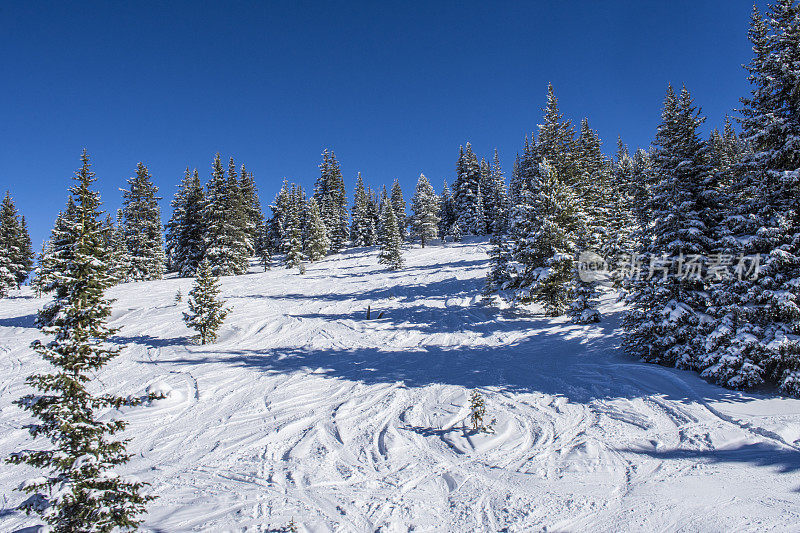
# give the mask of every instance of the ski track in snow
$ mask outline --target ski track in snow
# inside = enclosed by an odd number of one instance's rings
[[[708,384],[693,373],[639,363],[618,350],[620,307],[609,294],[602,300],[603,323],[587,326],[482,304],[479,297],[488,264],[485,241],[408,249],[405,269],[391,273],[376,264],[375,250],[354,249],[309,266],[305,276],[280,268],[222,280],[223,294],[234,308],[214,345],[196,346],[180,317],[186,305],[172,302],[177,288],[188,294],[191,278],[122,285],[108,292],[116,300],[111,322],[127,347],[98,377],[104,387],[118,394],[142,395],[151,386],[167,392],[166,398],[124,412],[132,460],[123,470],[147,482],[159,499],[150,505],[145,531],[271,531],[293,519],[305,531],[800,531],[800,400],[731,391]],[[35,313],[44,301],[25,294],[0,301],[0,455],[36,445],[22,427],[29,419],[11,402],[27,392],[24,377],[47,367],[28,345],[42,334],[33,325]],[[0,470],[0,531],[12,531],[39,523],[14,509],[24,498],[15,488],[35,471],[5,464]],[[469,428],[468,397],[474,387],[483,391],[496,433],[475,435]],[[384,318],[365,321],[367,305]]]

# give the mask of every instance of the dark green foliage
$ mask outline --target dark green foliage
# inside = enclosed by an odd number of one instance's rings
[[[190,292],[188,301],[189,313],[184,313],[184,320],[188,326],[198,331],[202,345],[216,340],[218,331],[230,310],[224,307],[224,301],[219,298],[220,290],[218,277],[214,275],[209,259],[204,259],[198,266],[194,286]]]
[[[124,421],[101,417],[107,410],[139,404],[140,400],[89,392],[89,386],[93,376],[118,354],[118,349],[109,346],[108,339],[115,331],[105,324],[111,312],[110,301],[104,298],[104,290],[113,283],[107,272],[110,253],[106,244],[106,229],[99,219],[100,196],[90,188],[95,176],[91,171],[88,156],[84,150],[81,169],[76,173],[67,210],[60,218],[53,235],[52,276],[53,301],[42,311],[39,322],[42,331],[53,338],[47,345],[37,340],[31,346],[56,369],[54,373],[31,375],[26,383],[39,392],[25,396],[15,403],[39,420],[28,427],[32,437],[47,437],[55,448],[40,450],[24,450],[14,454],[7,460],[13,464],[25,464],[46,471],[46,476],[28,481],[21,489],[32,495],[21,507],[27,511],[40,513],[56,532],[111,531],[116,528],[133,529],[142,521],[138,516],[153,497],[141,494],[144,484],[118,475],[113,469],[128,462],[124,441],[116,441],[109,438],[125,428]]]

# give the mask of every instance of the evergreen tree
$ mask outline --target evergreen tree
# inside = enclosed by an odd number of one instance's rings
[[[384,204],[382,211],[382,216],[379,263],[386,264],[391,270],[396,270],[402,267],[404,262],[401,249],[402,241],[397,223],[395,212],[391,203],[387,201]]]
[[[283,241],[284,263],[287,268],[298,267],[302,274],[304,257],[303,250],[302,230],[300,213],[301,209],[301,194],[298,194],[298,188],[292,184],[292,190],[289,192],[287,206],[287,214],[284,243]]]
[[[257,189],[252,172],[247,171],[243,163],[240,168],[240,192],[244,217],[249,244],[249,249],[253,250],[257,255],[261,256],[262,247],[264,246],[260,237],[263,235],[264,220],[262,208]]]
[[[375,236],[376,228],[371,212],[371,201],[365,189],[361,173],[358,173],[354,195],[354,203],[352,212],[351,239],[353,246],[369,246],[375,244]]]
[[[529,163],[528,171],[536,173],[536,167],[541,160],[546,160],[560,178],[562,182],[568,185],[574,185],[576,177],[574,128],[569,120],[565,120],[558,107],[558,102],[552,84],[548,84],[548,93],[543,124],[539,125],[538,142],[534,150],[530,150],[531,154],[535,153],[537,161]]]
[[[237,176],[226,178],[219,154],[216,154],[211,179],[207,185],[207,194],[203,212],[205,257],[209,260],[214,275],[232,275],[245,273],[247,269],[247,259],[251,251],[248,246],[246,228],[242,221],[242,215]]]
[[[511,291],[505,296],[519,303],[537,302],[544,306],[545,310],[552,315],[561,314],[567,309],[574,295],[575,275],[575,257],[578,250],[578,240],[583,230],[578,202],[569,186],[561,181],[554,168],[545,161],[540,164],[532,182],[534,190],[529,190],[527,182],[522,183],[519,202],[513,209],[510,229],[512,262],[508,262],[508,274],[496,273],[497,278],[510,280],[503,284]]]
[[[272,212],[272,216],[267,224],[266,237],[267,243],[270,249],[275,252],[282,252],[284,243],[286,236],[286,230],[288,223],[290,196],[290,186],[285,177],[280,190],[276,195],[275,199],[270,206]]]
[[[127,180],[129,188],[123,191],[123,207],[125,244],[130,258],[130,269],[127,277],[134,281],[160,280],[165,270],[164,247],[160,209],[158,205],[157,187],[153,184],[148,169],[141,162],[137,164],[136,176]]]
[[[124,283],[132,280],[131,275],[131,259],[127,247],[127,241],[125,233],[125,228],[123,216],[123,210],[119,209],[117,213],[116,225],[112,230],[112,234],[109,245],[110,251],[110,261],[109,276],[114,284]]]
[[[485,214],[489,222],[486,229],[488,233],[501,233],[505,231],[507,226],[508,211],[509,207],[505,181],[499,158],[498,150],[495,148],[493,159],[489,171],[489,186],[485,190],[484,194],[487,207]]]
[[[451,192],[446,180],[444,180],[442,192],[439,202],[440,207],[439,212],[440,216],[439,229],[439,234],[444,242],[446,236],[453,235],[452,230],[457,220],[455,205]]]
[[[631,307],[624,321],[626,336],[623,343],[626,350],[650,362],[692,368],[697,368],[699,352],[694,340],[708,304],[704,281],[706,270],[705,259],[712,252],[714,219],[717,208],[715,204],[713,176],[709,171],[706,145],[698,136],[697,129],[704,120],[695,107],[688,91],[684,87],[678,97],[669,86],[654,146],[653,165],[659,180],[653,187],[650,211],[653,218],[646,244],[641,250],[640,256],[651,268],[646,279],[635,281],[630,297]]]
[[[0,206],[0,255],[5,268],[13,279],[12,285],[19,287],[27,278],[33,266],[33,254],[31,241],[24,218],[20,216],[8,190]],[[7,279],[7,274],[1,275]]]
[[[12,454],[7,461],[13,464],[26,464],[46,471],[46,475],[27,481],[21,489],[32,495],[21,507],[39,513],[58,532],[91,531],[109,532],[116,528],[136,528],[146,503],[154,498],[141,494],[144,484],[119,475],[113,469],[128,462],[124,441],[113,440],[113,435],[125,429],[125,421],[106,418],[105,413],[109,410],[138,404],[141,400],[91,392],[97,388],[92,379],[119,350],[108,346],[108,339],[115,331],[105,324],[111,313],[110,301],[104,297],[104,290],[112,284],[107,271],[109,251],[106,247],[103,223],[99,219],[100,196],[90,188],[95,179],[85,149],[81,167],[70,190],[70,205],[54,237],[54,301],[46,306],[40,321],[42,332],[54,337],[47,345],[37,340],[31,346],[56,369],[53,373],[32,375],[25,382],[38,391],[17,400],[17,404],[39,420],[28,428],[33,437],[48,437],[54,449],[26,450]]]
[[[765,19],[754,6],[749,34],[754,56],[747,67],[752,94],[742,100],[742,140],[747,148],[730,177],[732,182],[727,191],[726,205],[732,206],[723,225],[726,234],[722,244],[737,253],[758,261],[758,269],[748,274],[740,272],[726,279],[716,280],[712,288],[714,330],[708,337],[702,362],[703,374],[727,386],[745,388],[773,379],[785,393],[800,397],[800,282],[800,155],[796,147],[800,144],[799,86],[800,68],[800,6],[793,0],[779,0],[770,6]]]
[[[438,235],[438,228],[440,220],[438,215],[440,207],[438,198],[435,193],[433,188],[427,179],[424,174],[420,174],[412,201],[412,205],[411,209],[413,214],[411,220],[412,234],[420,238],[421,246],[425,247],[426,240],[435,239]]]
[[[482,234],[481,221],[477,219],[479,199],[478,194],[480,186],[480,166],[469,141],[465,149],[461,148],[456,167],[457,174],[454,184],[453,198],[456,215],[456,221],[461,231],[465,234],[476,235]]]
[[[327,228],[322,220],[319,207],[315,199],[311,198],[307,203],[308,207],[308,239],[306,249],[306,257],[312,262],[318,261],[326,256],[330,247],[330,240],[327,234]]]
[[[406,203],[404,199],[401,187],[397,178],[395,178],[391,190],[391,203],[394,210],[401,238],[405,237],[407,224],[406,215]]]
[[[182,181],[171,203],[172,207],[172,214],[167,226],[167,253],[171,269],[185,277],[193,276],[205,253],[204,234],[205,236],[204,213],[205,196],[197,169],[191,170],[187,167]]]
[[[205,257],[198,266],[194,286],[190,292],[188,301],[189,313],[184,313],[184,320],[188,326],[199,332],[201,344],[215,341],[217,337],[217,332],[231,309],[224,307],[224,302],[219,296],[220,292],[219,279],[214,275],[210,262]]]
[[[348,237],[348,225],[347,198],[343,179],[339,164],[333,151],[325,149],[322,154],[323,160],[319,167],[321,174],[315,185],[314,196],[318,203],[327,228],[329,237],[331,241],[331,251],[335,253],[344,247]]]

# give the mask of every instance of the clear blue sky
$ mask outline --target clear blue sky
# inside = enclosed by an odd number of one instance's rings
[[[686,84],[709,119],[708,126],[718,126],[749,88],[741,65],[750,59],[747,37],[751,0],[531,1],[524,2],[199,2],[51,2],[7,1],[0,3],[0,158],[0,189],[10,189],[38,248],[65,202],[67,185],[85,145],[92,156],[106,208],[113,213],[120,204],[119,190],[141,160],[148,165],[161,192],[164,217],[169,216],[169,202],[186,166],[198,167],[205,180],[214,154],[231,155],[254,171],[266,212],[283,176],[311,187],[323,147],[336,150],[350,194],[357,170],[374,186],[399,178],[408,197],[419,173],[424,172],[439,191],[444,177],[452,181],[458,146],[469,140],[481,156],[498,147],[507,172],[524,136],[540,122],[548,80],[553,83],[563,112],[576,122],[586,115],[612,152],[619,134],[631,146],[647,146],[653,137],[667,83]]]

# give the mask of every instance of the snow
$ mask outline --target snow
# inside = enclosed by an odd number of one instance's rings
[[[473,241],[405,250],[406,267],[392,272],[377,264],[377,249],[355,249],[308,266],[305,276],[284,268],[221,279],[222,295],[233,308],[215,344],[198,345],[181,319],[187,303],[174,304],[175,291],[190,292],[191,278],[122,284],[108,292],[115,300],[111,324],[128,347],[98,376],[98,384],[119,395],[163,394],[165,398],[123,411],[132,460],[118,473],[142,479],[159,498],[150,505],[144,531],[266,531],[295,521],[301,531],[601,531],[800,531],[800,401],[771,395],[735,392],[707,383],[695,373],[640,363],[618,350],[622,306],[611,293],[603,296],[601,324],[577,325],[568,320],[482,305],[480,294],[488,267],[487,242]],[[34,327],[34,313],[44,302],[27,294],[0,301],[0,456],[36,446],[22,426],[31,420],[11,402],[28,391],[23,378],[47,367],[28,345],[42,334]],[[41,523],[12,509],[27,497],[15,489],[26,479],[42,475],[29,467],[5,465],[0,469],[0,530],[9,532]],[[476,387],[485,396],[487,421],[495,418],[494,433],[473,433],[469,428],[469,396]],[[364,319],[369,304],[373,320]]]

